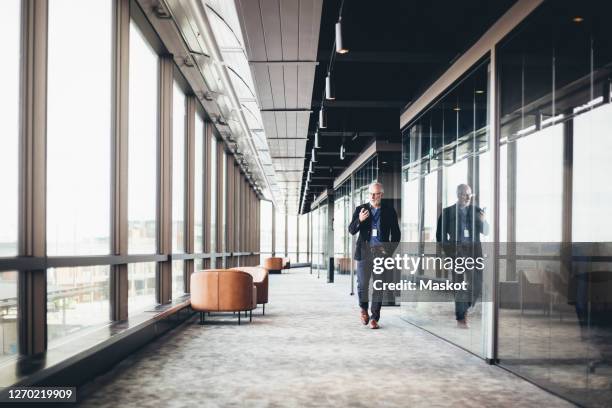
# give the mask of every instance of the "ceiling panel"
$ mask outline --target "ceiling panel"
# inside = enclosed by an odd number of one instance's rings
[[[316,61],[322,5],[322,0],[240,0],[241,20],[245,21],[243,27],[248,56],[254,80],[266,138],[274,167],[279,171],[277,179],[281,180],[280,171],[289,170],[290,182],[284,200],[291,198],[292,207],[296,207],[301,183],[312,98],[312,89],[315,77]],[[260,44],[255,45],[254,42],[264,43],[265,57]]]
[[[282,46],[283,60],[298,60],[298,43],[299,25],[294,23],[299,20],[299,0],[284,0],[280,2],[281,20]]]

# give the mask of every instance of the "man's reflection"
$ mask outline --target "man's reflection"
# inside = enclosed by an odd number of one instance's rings
[[[437,222],[436,241],[441,243],[446,256],[459,257],[481,257],[483,252],[480,243],[480,234],[487,235],[489,227],[485,217],[485,210],[471,204],[473,196],[471,187],[466,184],[459,184],[457,188],[457,201],[454,205],[444,208]],[[482,271],[474,269],[461,273],[452,272],[452,277],[454,282],[468,281],[468,292],[457,292],[455,296],[455,315],[458,328],[469,328],[467,317],[468,310],[480,297],[482,286]]]

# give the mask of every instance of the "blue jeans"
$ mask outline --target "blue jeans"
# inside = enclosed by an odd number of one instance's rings
[[[373,266],[372,256],[368,253],[363,259],[357,262],[357,284],[359,304],[362,309],[367,311],[369,302],[369,289]],[[377,321],[379,320],[382,303],[382,298],[383,290],[373,290],[373,298],[371,308],[371,319]],[[382,275],[376,275],[374,279],[382,279]]]

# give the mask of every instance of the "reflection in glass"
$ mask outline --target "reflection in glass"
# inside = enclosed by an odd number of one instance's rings
[[[128,253],[156,253],[156,248],[157,152],[158,92],[158,66],[157,55],[148,44],[133,21],[130,22],[129,94],[129,147],[128,170]]]
[[[609,215],[610,206],[612,202],[612,185],[609,181],[609,176],[612,172],[610,157],[612,150],[612,103],[593,110],[575,118],[573,122],[574,143],[573,148],[573,204],[572,237],[574,242],[612,242],[612,219]]]
[[[0,362],[9,357],[17,354],[18,350],[18,330],[17,326],[18,308],[17,288],[18,272],[13,271],[0,272]]]
[[[517,142],[516,187],[516,242],[560,242],[561,236],[562,179],[563,173],[563,124],[549,127],[541,131],[520,139]],[[533,168],[533,163],[538,163],[537,172]]]
[[[110,222],[110,153],[111,119],[112,1],[78,1],[54,0],[49,3],[48,16],[48,89],[47,122],[47,247],[48,255],[71,255],[108,254],[110,250],[109,240]],[[78,50],[78,60],[87,62],[87,68],[75,62],[75,50]],[[88,33],[88,35],[75,35],[75,33]]]
[[[47,326],[49,343],[50,347],[58,345],[75,334],[89,328],[93,328],[110,321],[109,285],[110,273],[110,266],[90,266],[88,267],[60,268],[51,268],[47,270]]]
[[[20,39],[20,23],[21,9],[19,0],[9,0],[2,3],[3,22],[0,26],[0,35],[3,45],[3,61],[0,65],[0,78],[2,78],[2,96],[0,100],[0,149],[0,189],[3,193],[0,202],[0,257],[13,256],[17,254],[18,182],[18,147],[19,129]]]
[[[184,252],[185,246],[184,240],[185,198],[185,137],[186,109],[186,98],[179,86],[175,82],[173,90],[173,109],[172,154],[173,158],[172,163],[172,253]]]
[[[500,231],[502,240],[517,241],[517,245],[506,245],[500,264],[499,356],[500,364],[584,406],[607,406],[612,398],[610,390],[612,359],[609,346],[612,341],[610,265],[606,258],[612,255],[608,211],[612,195],[609,181],[611,144],[609,134],[612,127],[612,111],[609,104],[612,51],[609,44],[612,28],[608,21],[612,6],[609,2],[574,2],[561,0],[542,4],[516,34],[499,47],[501,103],[501,128]],[[570,247],[559,249],[555,242],[573,243]],[[519,245],[537,240],[539,244]]]
[[[157,304],[156,299],[156,270],[157,264],[153,262],[148,263],[128,264],[128,310],[130,315],[144,310],[148,308],[152,308]]]

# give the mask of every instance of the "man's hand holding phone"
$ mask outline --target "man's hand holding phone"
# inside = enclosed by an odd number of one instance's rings
[[[360,210],[359,217],[360,222],[362,222],[368,218],[369,216],[369,212],[367,209],[363,208]]]

